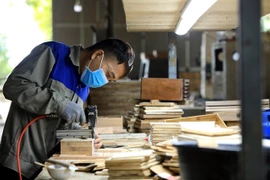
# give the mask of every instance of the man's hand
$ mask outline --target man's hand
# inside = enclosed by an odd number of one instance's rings
[[[98,134],[96,133],[95,134],[94,146],[97,151],[102,145],[102,140]]]
[[[74,102],[70,101],[69,101],[66,106],[62,113],[61,112],[60,117],[64,119],[69,123],[78,123],[78,121],[81,125],[84,124],[85,124],[86,119],[84,111],[82,107]]]

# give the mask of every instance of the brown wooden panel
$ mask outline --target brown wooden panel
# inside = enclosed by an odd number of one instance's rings
[[[189,95],[189,81],[184,79],[179,79],[159,78],[142,78],[141,83],[141,100],[154,100],[175,101],[182,101],[186,99]]]
[[[140,94],[140,86],[141,82],[139,81],[120,81],[118,82],[112,83],[108,83],[108,84],[100,88],[92,88],[90,92],[90,96],[88,98],[87,103],[93,105],[97,105],[98,111],[98,115],[101,116],[105,116],[118,115],[122,116],[126,115],[128,111],[132,110],[137,103],[139,102]]]

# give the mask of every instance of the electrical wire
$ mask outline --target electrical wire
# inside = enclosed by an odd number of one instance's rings
[[[16,155],[17,166],[19,177],[20,180],[22,180],[22,176],[20,162],[20,148],[21,142],[25,132],[29,126],[38,120],[44,118],[49,117],[53,118],[57,118],[58,116],[53,114],[49,114],[47,115],[42,115],[35,118],[28,123],[24,128],[21,133],[17,144]]]

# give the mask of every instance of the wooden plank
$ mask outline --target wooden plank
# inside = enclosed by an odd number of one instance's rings
[[[182,114],[141,114],[138,116],[142,119],[164,119],[173,118],[177,118],[182,116]]]
[[[220,106],[239,106],[241,102],[238,100],[223,100],[221,101],[207,101],[205,102],[205,106],[208,107],[215,106],[213,107]],[[269,99],[262,99],[262,105],[268,105],[269,107]]]
[[[154,100],[149,101],[151,102],[142,102],[137,105],[142,108],[147,107],[156,107],[154,108],[158,107],[162,107],[164,108],[171,107],[175,107],[176,105],[176,103],[172,102],[161,102]]]
[[[206,107],[205,111],[208,113],[209,112],[215,112],[213,113],[218,112],[240,112],[241,108],[240,106],[219,106],[217,107]],[[269,109],[269,106],[265,105],[263,105],[262,107],[262,111],[263,110]]]
[[[140,88],[141,82],[139,81],[117,81],[119,82],[111,83],[107,84],[107,85],[97,89],[91,89],[90,94],[90,95],[87,100],[87,104],[97,105],[98,111],[98,115],[101,116],[124,115],[128,111],[132,109],[135,105],[139,103],[140,95]],[[104,94],[111,94],[108,96],[104,96]]]
[[[133,175],[144,176],[142,177],[146,176],[150,176],[151,174],[151,173],[149,169],[141,170],[112,170],[111,168],[108,172],[110,176],[124,176]]]
[[[177,118],[164,120],[164,122],[183,122],[187,121],[185,122],[196,121],[215,121],[215,124],[219,126],[220,127],[226,128],[227,127],[225,123],[217,113],[212,113],[214,114],[209,114],[203,115],[193,116]]]
[[[216,127],[210,128],[193,127],[182,127],[181,130],[182,132],[194,134],[210,136],[220,136],[229,135],[238,134],[238,131],[234,130],[235,129],[223,128]]]

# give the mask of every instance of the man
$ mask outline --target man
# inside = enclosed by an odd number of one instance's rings
[[[14,69],[4,84],[3,91],[5,98],[12,101],[2,136],[0,148],[0,172],[2,176],[9,177],[9,179],[35,179],[41,171],[43,169],[34,163],[35,161],[43,163],[52,155],[56,152],[57,144],[59,147],[59,141],[56,137],[56,129],[66,129],[77,123],[84,126],[86,119],[83,105],[91,89],[100,87],[111,81],[115,81],[124,77],[132,70],[135,55],[131,46],[127,43],[118,39],[106,39],[95,44],[85,49],[80,45],[70,47],[64,44],[53,41],[43,43],[34,48],[29,55],[22,60]],[[23,136],[21,143],[19,158],[16,154],[16,150],[20,136],[27,125],[28,127]],[[102,145],[100,137],[95,140],[95,148],[97,149]],[[31,122],[36,118],[41,118],[32,123]],[[20,165],[20,170],[17,169]]]

